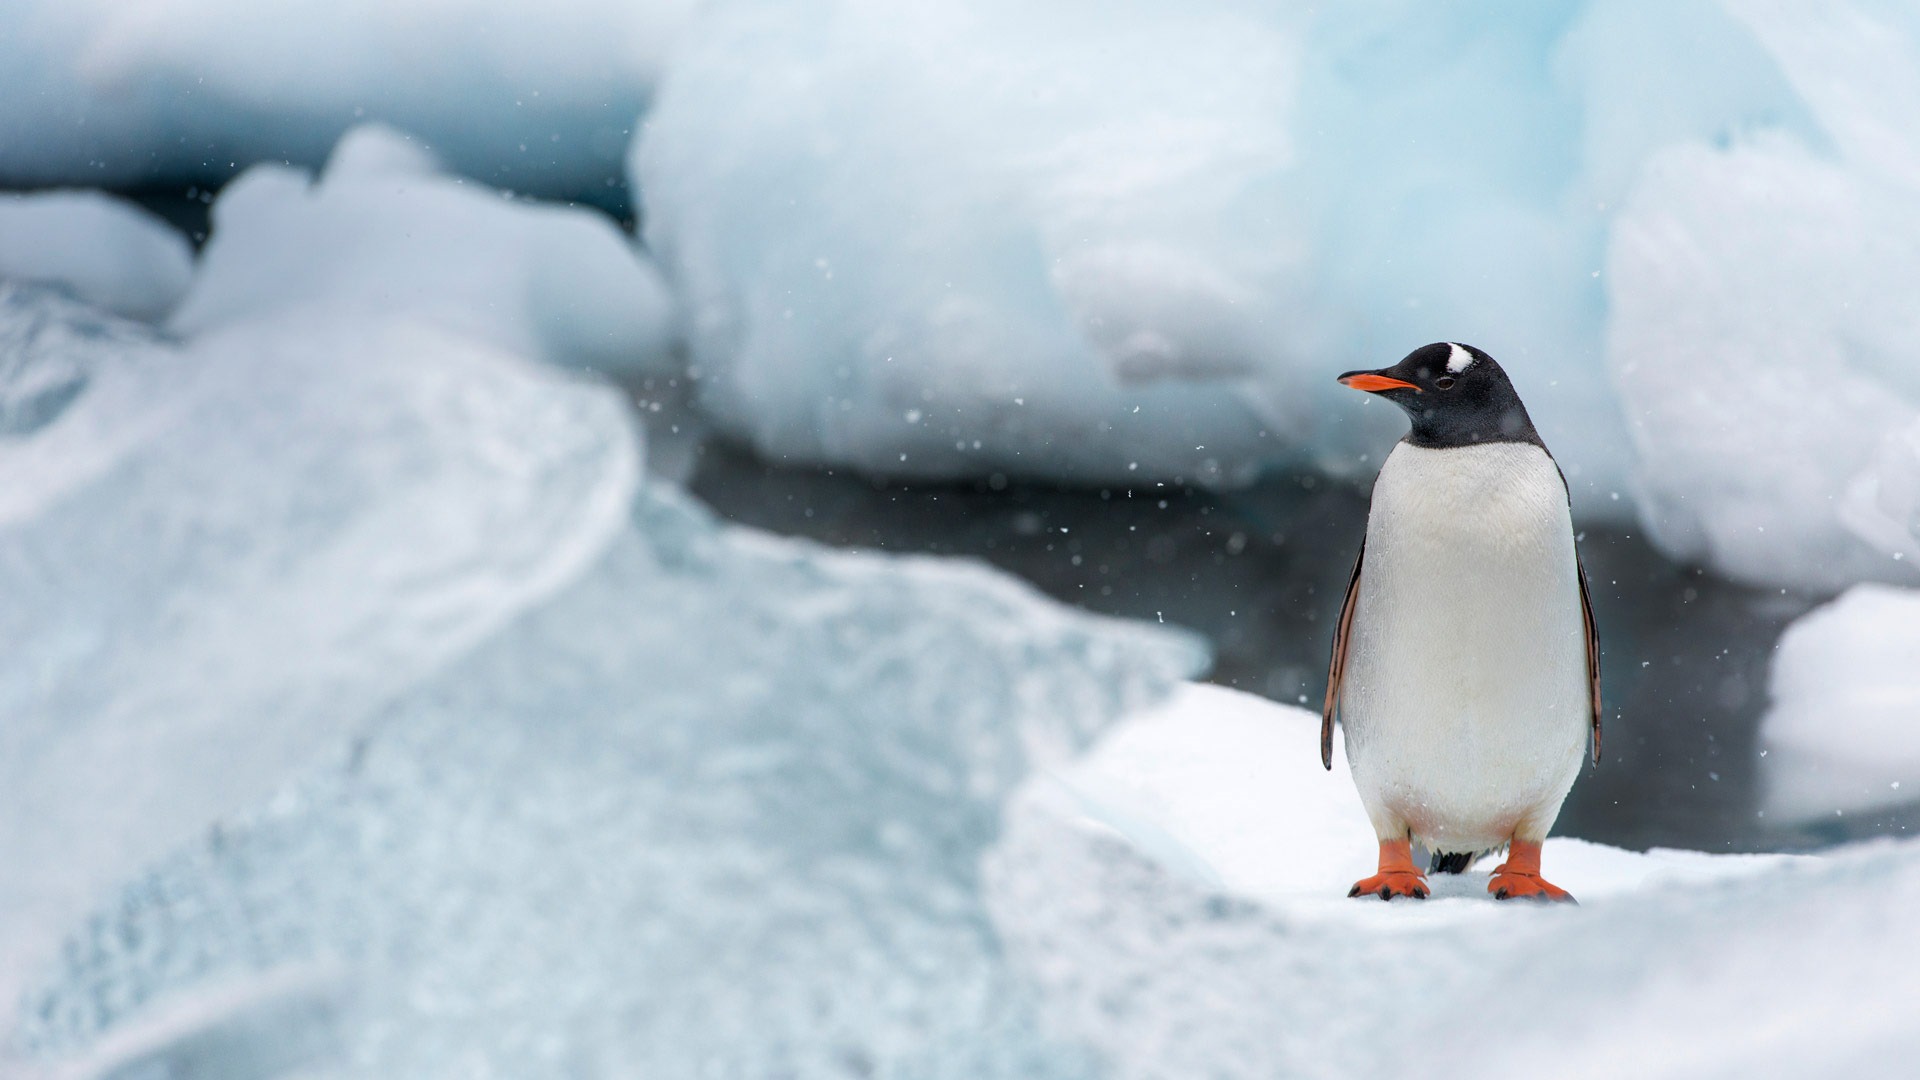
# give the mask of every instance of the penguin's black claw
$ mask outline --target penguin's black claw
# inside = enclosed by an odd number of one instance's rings
[[[1498,888],[1494,894],[1496,900],[1505,900],[1509,898],[1509,893],[1507,889],[1503,888]]]
[[[1384,901],[1390,901],[1393,897],[1393,892],[1390,886],[1383,886],[1378,891],[1379,897]]]
[[[1348,894],[1348,898],[1356,898],[1360,895],[1361,891],[1360,885],[1356,884],[1350,890]]]

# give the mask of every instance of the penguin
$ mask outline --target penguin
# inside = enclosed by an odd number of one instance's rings
[[[1487,884],[1495,899],[1573,900],[1540,874],[1541,846],[1587,757],[1599,764],[1601,731],[1600,658],[1589,588],[1575,548],[1568,485],[1502,367],[1474,346],[1442,341],[1416,349],[1391,368],[1342,374],[1339,383],[1392,401],[1408,415],[1412,426],[1379,468],[1362,543],[1336,625],[1321,732],[1322,764],[1331,771],[1333,726],[1338,715],[1353,778],[1379,841],[1378,872],[1355,883],[1348,896],[1427,898],[1427,881],[1411,859],[1415,843],[1432,853],[1431,871],[1462,872],[1479,856],[1504,848],[1508,853]]]

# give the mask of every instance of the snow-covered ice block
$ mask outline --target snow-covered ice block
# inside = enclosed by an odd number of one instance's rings
[[[93,305],[133,318],[156,319],[169,312],[185,292],[193,272],[192,252],[185,238],[152,215],[128,203],[94,191],[63,191],[20,195],[0,195],[0,279],[60,285]]]
[[[1339,371],[1389,363],[1430,340],[1471,340],[1503,360],[1568,472],[1582,513],[1624,513],[1631,447],[1602,362],[1606,225],[1647,154],[1673,141],[1727,139],[1751,125],[1805,129],[1797,95],[1747,29],[1710,3],[1507,5],[1494,17],[1483,8],[1205,4],[979,3],[941,10],[864,0],[748,1],[701,18],[676,48],[632,161],[649,237],[684,296],[703,402],[724,428],[774,455],[918,477],[1021,472],[1111,483],[1177,476],[1228,485],[1266,466],[1304,462],[1351,474],[1399,428],[1396,411],[1335,386]]]
[[[1632,421],[1644,518],[1654,538],[1672,554],[1756,583],[1834,590],[1859,579],[1917,580],[1920,541],[1920,458],[1910,444],[1920,425],[1919,361],[1920,313],[1904,284],[1920,279],[1920,125],[1908,103],[1920,98],[1920,18],[1896,4],[1744,4],[1731,6],[1799,91],[1817,126],[1812,138],[1765,131],[1726,145],[1688,144],[1657,153],[1646,165],[1613,227],[1608,259],[1610,364]]]
[[[1196,643],[1153,627],[1074,614],[994,572],[964,563],[831,552],[722,525],[670,493],[642,490],[628,527],[589,574],[385,711],[379,728],[328,769],[137,878],[71,939],[55,972],[26,1002],[16,1043],[42,1060],[168,1073],[192,1060],[205,1076],[298,1050],[315,1076],[914,1076],[959,1078],[1085,1076],[1083,1054],[1038,1032],[1027,996],[1006,971],[980,896],[978,857],[997,835],[1002,799],[1037,764],[1060,763],[1116,718],[1165,694],[1203,660]]]
[[[22,976],[20,949],[50,949],[49,922],[220,813],[247,806],[368,719],[380,704],[576,576],[616,534],[639,476],[640,450],[626,406],[613,391],[589,385],[432,317],[314,296],[303,310],[232,307],[179,340],[103,315],[47,289],[0,283],[0,596],[0,866],[0,995]],[[302,258],[340,265],[317,234]],[[218,256],[189,307],[228,271]]]
[[[446,175],[412,137],[372,124],[346,134],[317,182],[290,168],[264,166],[252,170],[226,189],[213,208],[214,231],[191,292],[168,325],[178,333],[205,334],[238,320],[403,318],[436,325],[511,353],[619,375],[672,371],[676,333],[672,303],[658,272],[603,215],[590,211],[510,200],[501,193]]]
[[[514,0],[350,0],[265,6],[240,0],[10,0],[0,16],[0,183],[136,186],[224,181],[249,164],[270,160],[318,165],[342,131],[363,120],[385,121],[420,133],[455,168],[492,184],[517,190],[577,196],[618,176],[621,159],[672,36],[698,0],[559,0],[533,5]]]
[[[1761,725],[1767,813],[1784,818],[1817,819],[1920,800],[1920,591],[1862,584],[1795,622],[1781,639],[1771,673],[1772,704]]]
[[[1261,219],[1291,217],[1266,188],[1295,154],[1282,119],[1290,107],[1297,41],[1257,16],[1213,6],[1161,13],[1077,3],[1051,9],[1001,2],[946,8],[858,1],[730,4],[697,22],[678,45],[633,161],[650,245],[663,254],[685,303],[703,405],[722,427],[780,458],[851,463],[874,472],[933,477],[1019,473],[1111,481],[1180,475],[1214,483],[1246,478],[1251,467],[1289,451],[1293,430],[1314,420],[1303,401],[1279,406],[1252,392],[1277,351],[1306,361],[1314,342],[1277,336],[1278,327],[1310,324],[1301,298],[1270,287],[1308,272],[1299,244]]]
[[[1920,989],[1920,940],[1899,894],[1920,886],[1920,845],[1884,843],[1820,859],[1624,851],[1559,837],[1546,844],[1545,871],[1581,899],[1579,908],[1498,903],[1485,894],[1486,872],[1434,878],[1436,898],[1422,902],[1345,898],[1346,887],[1372,870],[1375,841],[1341,759],[1329,775],[1318,763],[1317,715],[1215,687],[1193,687],[1117,728],[1084,760],[1016,794],[1003,842],[987,860],[988,901],[1014,964],[1037,982],[1051,1030],[1089,1045],[1113,1077],[1381,1076],[1407,1069],[1442,1078],[1531,1072],[1573,1076],[1820,1075],[1832,1062],[1895,1069],[1920,1045],[1905,996]]]

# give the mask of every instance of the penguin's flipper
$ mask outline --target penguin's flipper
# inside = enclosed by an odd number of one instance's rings
[[[1321,732],[1321,756],[1324,768],[1330,771],[1332,767],[1333,729],[1341,691],[1353,617],[1356,609],[1361,570],[1365,552],[1365,538],[1356,557],[1337,624],[1330,663]]]
[[[1602,708],[1600,666],[1600,645],[1587,576],[1576,555],[1576,568],[1579,579],[1584,628],[1591,717],[1591,758],[1594,765],[1599,763],[1601,755]]]

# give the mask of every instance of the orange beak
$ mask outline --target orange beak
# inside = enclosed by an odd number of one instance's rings
[[[1344,386],[1370,392],[1378,392],[1392,389],[1409,388],[1419,392],[1419,387],[1410,382],[1370,373],[1352,373],[1340,377],[1338,381]]]

